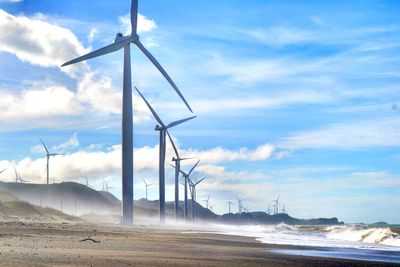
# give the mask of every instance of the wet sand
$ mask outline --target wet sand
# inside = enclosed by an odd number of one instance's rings
[[[348,260],[275,254],[270,251],[278,249],[291,249],[293,246],[283,246],[262,244],[252,238],[193,232],[166,228],[162,229],[150,226],[136,226],[132,229],[114,226],[104,226],[83,224],[14,223],[0,223],[0,266],[193,266],[273,266],[277,267],[286,266],[387,266],[399,266],[394,264]],[[88,237],[100,242],[96,243],[89,240],[81,242],[79,241]]]

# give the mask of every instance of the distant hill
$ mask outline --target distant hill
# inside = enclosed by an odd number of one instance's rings
[[[222,215],[220,221],[224,223],[235,224],[276,224],[283,223],[293,225],[331,225],[342,224],[342,222],[339,222],[337,218],[333,217],[334,218],[328,218],[306,219],[300,219],[294,218],[285,213],[281,213],[272,215],[270,215],[264,212],[245,212],[247,213],[226,214]]]
[[[121,201],[109,192],[99,191],[78,183],[68,182],[47,185],[43,184],[13,183],[0,182],[0,191],[6,191],[26,202],[40,207],[49,207],[71,215],[77,215],[92,221],[120,222]],[[332,225],[340,223],[337,218],[299,219],[295,218],[283,213],[274,215],[269,215],[264,212],[254,212],[218,215],[200,205],[197,201],[195,204],[195,215],[198,220],[209,221],[232,224],[276,224],[281,223],[301,225]],[[156,219],[159,215],[159,200],[148,200],[143,198],[134,201],[135,213],[136,218],[151,218]],[[166,213],[167,217],[174,217],[174,202],[170,201],[166,203]],[[184,203],[180,200],[178,217],[183,219],[183,209]],[[188,201],[189,218],[191,218],[191,200]]]
[[[80,221],[79,219],[62,213],[56,210],[49,208],[44,208],[38,207],[29,203],[22,201],[15,196],[8,192],[4,192],[0,191],[0,221],[20,221],[43,222],[66,222],[64,221],[76,222]]]
[[[0,190],[8,192],[16,196],[23,201],[42,207],[47,207],[59,210],[67,214],[75,215],[75,205],[77,215],[91,212],[100,213],[107,213],[119,210],[120,204],[119,200],[109,193],[99,192],[91,188],[81,184],[72,182],[59,183],[46,185],[45,184],[13,183],[0,182]]]

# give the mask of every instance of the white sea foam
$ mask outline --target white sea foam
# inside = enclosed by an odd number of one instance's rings
[[[264,243],[287,245],[309,246],[324,247],[353,248],[379,250],[400,251],[400,235],[393,232],[388,228],[371,228],[363,226],[350,225],[334,226],[324,228],[322,227],[317,230],[314,228],[301,228],[284,224],[277,225],[257,225],[235,226],[220,225],[213,227],[216,231],[222,234],[235,235],[253,237]]]

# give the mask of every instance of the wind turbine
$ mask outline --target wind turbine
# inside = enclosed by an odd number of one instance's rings
[[[286,214],[286,212],[285,205],[283,203],[282,213],[285,214]]]
[[[195,118],[197,116],[194,116],[180,120],[172,122],[166,126],[161,119],[146,99],[136,87],[135,88],[136,90],[142,98],[148,107],[154,117],[158,123],[155,128],[155,130],[160,132],[159,142],[159,186],[160,220],[161,222],[165,222],[165,165],[166,143],[166,133],[168,129]]]
[[[86,173],[85,178],[85,184],[87,187],[94,188],[89,184],[88,180],[88,177]]]
[[[65,66],[73,64],[110,53],[124,48],[123,90],[122,103],[122,208],[122,222],[126,225],[133,225],[133,160],[133,121],[132,98],[131,71],[130,44],[136,45],[161,73],[173,88],[183,101],[191,112],[191,108],[175,84],[164,69],[154,57],[143,45],[140,41],[137,32],[138,4],[138,0],[132,0],[130,13],[131,19],[131,25],[132,31],[130,35],[124,37],[122,33],[117,33],[115,38],[114,43],[67,62],[61,66]]]
[[[0,174],[4,172],[7,168],[6,168],[2,170],[1,169]]]
[[[208,198],[202,201],[206,202],[206,208],[209,209],[209,205],[210,193],[208,197]]]
[[[215,204],[211,205],[211,203],[209,206],[211,211],[213,211],[213,206],[214,208]]]
[[[234,203],[230,201],[228,201],[228,205],[229,215],[231,212],[231,205],[234,205]]]
[[[146,199],[148,199],[148,187],[154,184],[148,184],[145,180],[144,178],[143,181],[145,185],[146,195]]]
[[[111,187],[107,185],[109,184],[105,181],[103,181],[103,187],[102,191],[105,192],[109,192],[109,189],[113,189],[115,187]]]
[[[270,210],[270,206],[268,202],[267,213],[269,216],[271,212]]]
[[[238,205],[238,210],[240,215],[242,212],[242,201],[244,200],[242,200],[238,198],[237,197]]]
[[[14,164],[15,177],[15,179],[14,177],[16,183],[23,183],[28,181],[22,179],[21,175],[19,173],[16,169],[15,165]]]
[[[173,161],[175,162],[175,167],[174,165],[175,171],[175,206],[174,204],[175,212],[175,217],[177,220],[179,205],[179,180],[180,166],[180,162],[183,160],[193,159],[191,158],[181,158],[170,134],[168,130],[167,132],[168,136],[174,150],[175,154],[176,157],[173,157],[172,160]]]
[[[207,177],[203,177],[203,178],[199,180],[195,183],[194,183],[188,178],[189,183],[192,202],[192,221],[194,221],[195,217],[195,211],[194,211],[196,199],[196,186],[206,178]]]
[[[49,165],[50,157],[58,155],[62,155],[60,154],[54,153],[50,153],[48,149],[45,144],[41,138],[39,138],[46,152],[47,163],[46,164],[46,175],[47,185],[49,185]]]
[[[279,202],[280,194],[276,200],[273,200],[274,203],[275,201],[274,208],[274,214],[280,213],[279,212]]]
[[[193,167],[192,167],[188,173],[183,172],[185,171],[180,170],[181,173],[184,178],[184,215],[185,221],[187,221],[188,215],[188,190],[187,192],[188,185],[188,181],[191,174],[196,167],[200,161],[199,159]],[[172,164],[171,166],[175,168]]]

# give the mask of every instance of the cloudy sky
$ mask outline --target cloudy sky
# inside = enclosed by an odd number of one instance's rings
[[[198,199],[203,200],[211,193],[210,201],[219,213],[227,212],[227,201],[241,198],[251,211],[266,210],[268,203],[279,195],[290,215],[303,218],[335,216],[347,222],[400,221],[400,16],[400,4],[394,1],[305,1],[276,1],[254,0],[247,1],[143,0],[139,4],[139,30],[142,41],[167,70],[189,102],[198,118],[170,130],[184,156],[198,156],[202,161],[194,178],[208,177],[198,188]],[[100,189],[103,180],[108,181],[114,194],[120,197],[122,51],[67,68],[60,68],[61,64],[84,53],[111,43],[117,32],[130,32],[128,16],[130,1],[104,1],[0,0],[0,169],[8,168],[0,177],[4,182],[14,179],[14,164],[24,179],[36,183],[45,183],[45,158],[38,137],[42,137],[52,151],[64,154],[51,159],[50,181],[84,181],[83,177],[87,174],[92,185]],[[157,184],[158,132],[154,131],[155,122],[139,97],[134,94],[135,199],[145,197],[143,178]],[[136,48],[132,47],[133,80],[166,122],[192,115],[159,73]],[[173,199],[173,170],[167,166],[167,199]],[[157,198],[157,186],[149,188],[150,199]],[[194,161],[183,164],[183,169],[189,169]],[[168,145],[168,160],[174,154]]]

